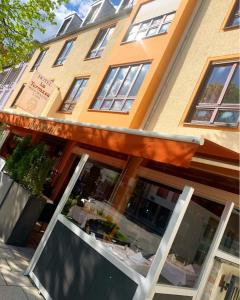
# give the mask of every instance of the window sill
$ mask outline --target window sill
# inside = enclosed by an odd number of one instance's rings
[[[239,127],[239,125],[235,125],[225,124],[227,125],[220,124],[216,124],[198,123],[191,123],[185,122],[187,123],[183,123],[183,127],[187,127],[202,128],[206,129],[223,130],[238,131]]]
[[[90,58],[87,57],[83,60],[86,61],[102,58],[101,57],[103,56],[97,56],[95,57],[91,57],[93,58],[88,57]]]
[[[150,36],[145,37],[139,40],[124,41],[123,40],[120,44],[120,46],[127,44],[136,42],[140,42],[140,41],[152,38],[154,38],[164,35],[165,35],[169,32],[164,32],[162,33]]]
[[[236,25],[232,26],[225,26],[223,29],[223,31],[229,31],[233,30],[240,29],[240,25]]]
[[[63,66],[63,62],[62,64],[54,65],[52,65],[52,68]]]
[[[92,109],[88,109],[88,112],[95,112],[106,113],[121,114],[125,115],[129,115],[129,112],[116,111],[106,110],[102,110]]]
[[[71,115],[72,114],[72,110],[71,112],[61,111],[57,110],[59,111],[56,111],[56,113],[64,114],[68,114]]]

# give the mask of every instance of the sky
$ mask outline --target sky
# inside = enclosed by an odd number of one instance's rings
[[[62,23],[64,18],[74,12],[77,12],[82,19],[86,14],[87,13],[90,6],[94,1],[95,0],[69,0],[67,4],[62,4],[55,12],[56,18],[55,16],[56,25],[47,24],[47,23],[42,25],[46,28],[46,32],[43,34],[37,31],[35,33],[35,39],[42,41],[54,36]],[[111,0],[111,1],[115,6],[119,4],[120,0]]]

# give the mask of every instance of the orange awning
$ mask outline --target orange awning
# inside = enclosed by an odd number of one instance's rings
[[[21,114],[15,114],[4,112],[0,112],[0,121],[10,125],[36,131],[47,134],[105,149],[114,151],[133,156],[139,157],[177,166],[188,167],[195,153],[213,156],[217,154],[225,155],[227,159],[236,160],[238,155],[234,152],[209,141],[203,142],[200,138],[196,137],[169,135],[147,131],[131,129],[123,129],[84,123],[74,122],[58,119],[39,117],[38,118]]]

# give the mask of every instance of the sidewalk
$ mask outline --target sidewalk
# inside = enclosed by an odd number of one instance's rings
[[[5,245],[0,238],[0,300],[43,300],[43,297],[39,295],[38,291],[33,285],[27,276],[24,276],[23,274],[27,267],[32,256],[34,252],[34,249],[17,247]]]

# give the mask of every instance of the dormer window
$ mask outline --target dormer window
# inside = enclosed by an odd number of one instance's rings
[[[124,39],[124,42],[136,41],[148,37],[159,35],[167,32],[175,16],[176,11],[178,8],[180,0],[170,0],[166,1],[158,0],[155,0],[142,4],[137,14]]]
[[[57,34],[57,36],[63,35],[66,31],[68,27],[70,24],[72,18],[70,17],[71,18],[67,18],[63,23],[60,29]]]
[[[101,4],[99,4],[94,6],[93,6],[89,12],[84,22],[85,25],[92,23],[96,18],[100,8]]]

